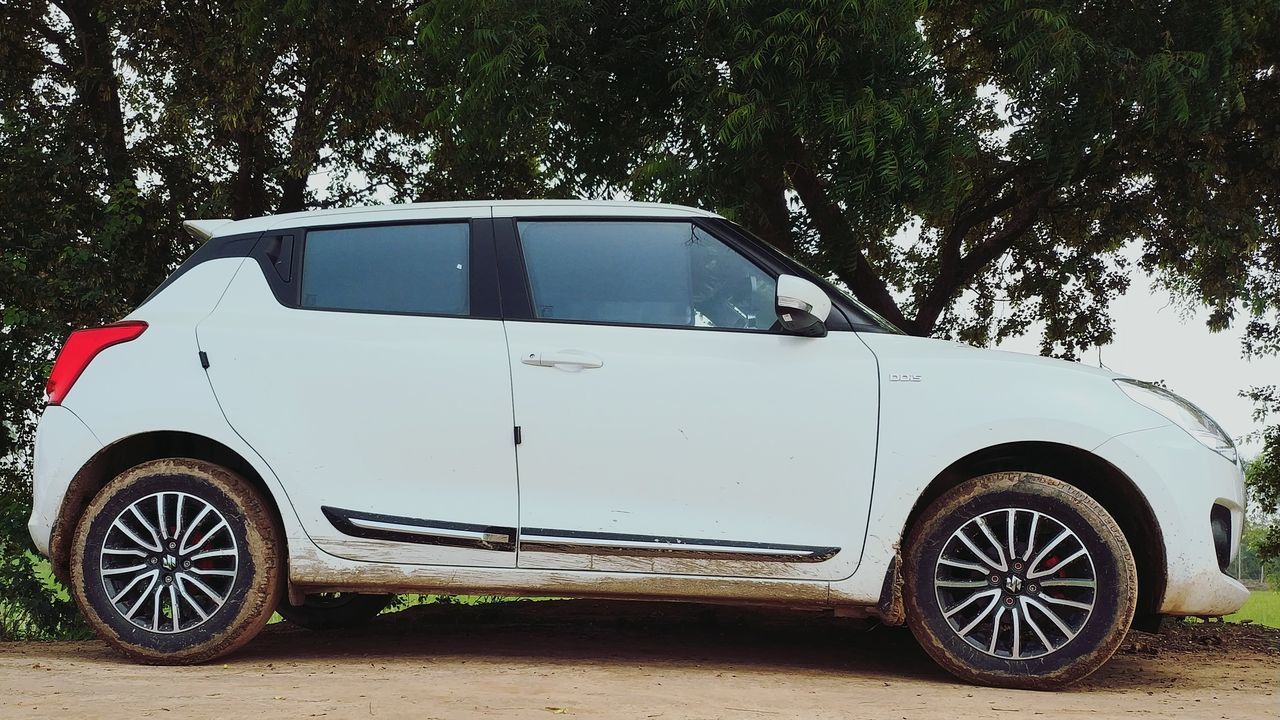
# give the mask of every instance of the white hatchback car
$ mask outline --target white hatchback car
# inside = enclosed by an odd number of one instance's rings
[[[1238,609],[1248,593],[1223,572],[1238,545],[1245,496],[1233,442],[1204,412],[1165,389],[1081,365],[902,335],[838,289],[719,216],[686,207],[618,202],[520,201],[389,206],[186,223],[205,243],[136,311],[119,323],[72,333],[53,367],[37,438],[31,534],[103,639],[144,663],[205,661],[238,648],[263,627],[274,610],[314,628],[352,623],[377,613],[391,592],[433,592],[687,600],[817,607],[909,626],[926,650],[949,671],[970,681],[1014,687],[1056,687],[1087,675],[1111,657],[1130,626],[1166,615],[1220,615]]]

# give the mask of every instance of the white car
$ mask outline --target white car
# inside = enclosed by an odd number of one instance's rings
[[[926,650],[949,671],[969,681],[1013,687],[1057,687],[1085,676],[1112,656],[1129,627],[1170,615],[1219,615],[1239,609],[1248,592],[1223,572],[1239,545],[1244,497],[1241,467],[1229,436],[1197,407],[1162,388],[1086,366],[902,335],[838,289],[718,215],[686,207],[621,202],[495,201],[358,208],[185,224],[207,242],[123,322],[72,333],[53,366],[36,443],[31,535],[104,640],[144,663],[207,661],[242,646],[275,611],[316,628],[365,620],[399,592],[662,599],[814,607],[909,626]]]

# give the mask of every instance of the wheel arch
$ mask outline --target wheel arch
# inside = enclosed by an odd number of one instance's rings
[[[1011,442],[978,450],[954,462],[935,477],[918,498],[907,519],[903,534],[904,539],[926,508],[949,490],[971,478],[994,472],[1013,471],[1032,472],[1051,476],[1075,486],[1101,504],[1120,526],[1134,556],[1138,578],[1138,604],[1134,625],[1142,629],[1151,629],[1158,621],[1158,609],[1164,594],[1166,579],[1166,561],[1162,531],[1150,505],[1134,483],[1124,472],[1103,458],[1078,447],[1050,442]]]
[[[71,544],[77,524],[91,501],[107,483],[130,468],[149,461],[172,458],[186,458],[208,462],[227,468],[249,481],[263,496],[270,508],[278,527],[284,526],[278,500],[260,473],[239,453],[217,440],[193,433],[174,431],[153,431],[128,436],[101,449],[76,472],[65,493],[52,529],[49,558],[54,575],[63,582],[68,581]]]

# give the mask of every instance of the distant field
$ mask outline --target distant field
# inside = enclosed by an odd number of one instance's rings
[[[1251,594],[1249,599],[1239,613],[1226,616],[1225,620],[1235,622],[1246,620],[1262,625],[1275,628],[1280,628],[1280,591],[1274,590],[1255,590]]]

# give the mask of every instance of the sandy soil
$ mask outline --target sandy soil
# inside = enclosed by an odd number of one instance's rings
[[[550,718],[561,715],[595,718],[1023,718],[1272,718],[1280,716],[1280,632],[1203,626],[1156,637],[1137,634],[1107,666],[1071,691],[1052,693],[995,690],[959,684],[936,668],[905,632],[810,612],[748,610],[691,605],[588,602],[532,602],[476,606],[427,606],[387,615],[359,630],[319,634],[277,624],[227,661],[198,667],[145,667],[124,662],[98,641],[0,645],[0,718],[350,718]]]

